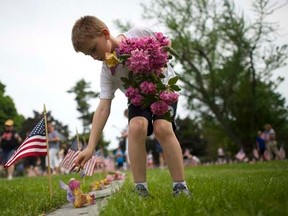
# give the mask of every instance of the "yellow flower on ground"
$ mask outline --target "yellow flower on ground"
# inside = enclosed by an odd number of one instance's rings
[[[116,67],[120,62],[118,58],[117,57],[116,51],[112,52],[114,53],[105,53],[105,61],[106,65],[110,68]]]

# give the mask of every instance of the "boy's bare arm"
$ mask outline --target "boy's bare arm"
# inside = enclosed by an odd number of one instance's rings
[[[100,138],[105,125],[110,114],[111,103],[111,99],[100,99],[99,105],[98,106],[94,114],[92,123],[92,127],[89,139],[88,147],[93,149],[94,150]]]
[[[94,114],[92,122],[92,127],[87,148],[82,151],[78,156],[75,162],[76,166],[84,166],[85,163],[91,158],[93,154],[97,144],[100,139],[103,130],[108,118],[110,114],[111,103],[112,99],[100,99],[99,105],[98,106]]]

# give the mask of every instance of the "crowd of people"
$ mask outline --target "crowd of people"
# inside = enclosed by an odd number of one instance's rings
[[[218,164],[224,164],[232,161],[239,162],[248,162],[278,160],[282,160],[286,158],[286,153],[283,145],[279,146],[277,142],[276,135],[276,133],[271,124],[268,123],[264,125],[263,130],[258,130],[256,136],[255,140],[255,144],[252,148],[252,150],[251,154],[247,154],[247,152],[245,152],[243,148],[240,149],[235,156],[235,158],[231,157],[231,156],[224,153],[224,149],[221,147],[218,148],[218,158],[216,162]]]
[[[0,137],[0,158],[1,176],[4,177],[6,176],[8,180],[12,180],[15,175],[21,175],[26,174],[29,176],[42,175],[47,173],[48,162],[46,156],[32,157],[27,157],[19,161],[5,169],[3,167],[12,156],[17,149],[21,144],[23,140],[14,128],[14,120],[8,119],[5,123],[5,128]],[[64,155],[65,145],[61,144],[59,133],[55,129],[52,123],[48,121],[47,125],[48,131],[49,153],[50,159],[50,165],[52,172],[56,174],[60,174],[60,165],[61,159]]]
[[[285,151],[283,146],[280,146],[280,149],[278,148],[275,130],[272,128],[271,124],[265,124],[264,129],[264,131],[259,130],[257,133],[256,142],[256,147],[253,154],[255,158],[256,159],[261,161],[266,160],[271,160],[276,159],[280,160],[285,159],[286,156]]]
[[[6,169],[3,169],[3,165],[8,161],[23,140],[15,130],[13,120],[10,119],[5,122],[5,130],[1,133],[0,140],[0,177],[7,177],[10,181],[15,175],[24,174],[31,176],[35,176],[47,174],[48,161],[46,156],[34,157],[29,157],[25,158],[16,164],[16,170],[14,164]],[[285,150],[281,145],[279,150],[278,148],[275,131],[270,124],[265,124],[263,131],[259,130],[256,137],[255,147],[253,149],[253,158],[249,159],[242,148],[235,156],[236,161],[241,162],[247,162],[252,160],[257,161],[265,161],[277,159],[281,160],[286,158]],[[47,125],[48,132],[50,167],[53,174],[60,174],[67,173],[67,170],[61,169],[60,164],[64,158],[70,146],[65,143],[61,142],[59,134],[50,121]],[[130,165],[128,153],[128,144],[127,140],[128,134],[128,126],[122,130],[118,147],[111,152],[106,158],[103,153],[96,152],[96,155],[105,158],[105,164],[109,170],[126,170],[130,168]],[[150,147],[148,149],[146,161],[147,161],[147,168],[166,168],[167,165],[165,159],[162,147],[152,134],[149,138]],[[193,166],[202,164],[197,156],[191,154],[191,149],[185,148],[182,150],[184,166]],[[233,161],[225,152],[223,148],[219,147],[217,151],[218,157],[216,164],[224,164]],[[124,111],[124,116],[127,117],[127,110]]]
[[[10,119],[5,122],[5,130],[1,133],[0,140],[0,177],[5,177],[10,180],[15,176],[25,175],[30,176],[46,175],[48,171],[48,161],[46,156],[32,157],[27,157],[17,162],[6,169],[4,169],[4,165],[10,158],[21,144],[23,140],[14,128],[14,121]],[[60,135],[51,122],[47,122],[50,166],[52,174],[63,174],[68,172],[60,166],[61,161],[62,161],[67,153],[70,146],[61,140]],[[105,157],[105,164],[108,170],[126,170],[130,168],[128,152],[128,144],[127,140],[128,134],[128,126],[122,130],[118,147],[111,152],[107,157],[104,156],[103,151],[97,151],[94,155]],[[167,165],[165,161],[163,150],[161,146],[153,135],[149,137],[150,145],[150,149],[147,153],[147,168],[165,168]],[[193,164],[192,155],[187,155],[188,149],[182,154],[186,165],[191,165],[191,160]],[[127,108],[124,112],[124,116],[127,117]]]
[[[48,171],[48,161],[46,156],[32,157],[27,157],[20,160],[6,169],[4,169],[4,165],[11,157],[21,144],[23,140],[14,128],[14,121],[10,119],[5,122],[5,130],[0,133],[0,177],[5,177],[9,180],[13,179],[13,177],[22,175],[33,176],[46,175]],[[61,140],[60,135],[51,122],[47,122],[49,149],[49,158],[51,173],[54,174],[64,174],[69,172],[61,167],[60,166],[61,162],[67,154],[68,150],[71,146]],[[105,158],[105,165],[108,170],[127,170],[129,167],[129,162],[127,142],[128,132],[128,126],[122,130],[119,146],[111,152],[105,157],[101,149],[96,152],[95,155]],[[162,147],[157,142],[157,150],[162,157],[161,160],[161,167],[165,167],[164,162]],[[150,164],[152,168],[158,165],[155,155]],[[127,108],[124,112],[124,116],[127,117]]]
[[[23,140],[14,128],[14,121],[10,119],[5,122],[5,127],[4,131],[0,133],[0,177],[5,177],[9,180],[13,179],[13,177],[25,175],[29,176],[33,176],[48,175],[48,156],[39,156],[37,157],[33,156],[24,158],[18,161],[14,164],[10,166],[6,169],[4,166],[21,144]],[[48,134],[49,152],[49,157],[50,169],[51,173],[56,175],[61,174],[67,174],[70,170],[61,167],[61,162],[65,157],[69,149],[70,148],[74,150],[73,142],[69,145],[61,139],[61,135],[55,128],[52,122],[48,122],[47,125]],[[101,150],[101,149],[95,152],[95,156],[103,157],[101,158],[105,159],[103,163],[109,171],[126,169],[125,164],[127,164],[126,152],[126,142],[127,134],[123,130],[122,137],[124,145],[114,151],[115,154],[111,153],[106,158]],[[99,168],[98,166],[95,168]]]

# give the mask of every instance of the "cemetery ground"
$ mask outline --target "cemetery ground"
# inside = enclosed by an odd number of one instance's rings
[[[235,164],[198,166],[185,168],[186,181],[193,195],[190,199],[184,196],[177,197],[173,197],[171,193],[172,185],[169,173],[167,169],[149,169],[147,174],[149,191],[151,196],[144,199],[139,197],[132,192],[133,186],[132,177],[129,171],[126,172],[127,176],[121,188],[106,199],[107,203],[97,210],[100,215],[144,215],[236,215],[288,215],[288,160],[276,161],[249,163],[239,163]],[[62,206],[68,203],[66,199],[66,192],[58,186],[60,180],[67,183],[71,177],[81,180],[80,174],[70,174],[66,175],[52,176],[52,184],[53,194],[51,199],[49,193],[49,182],[47,176],[35,177],[17,177],[10,181],[4,178],[0,178],[0,212],[2,216],[19,215],[46,215],[58,209]],[[81,182],[83,192],[89,192],[91,183],[98,180],[104,179],[107,173],[96,173],[91,177],[86,177]],[[101,199],[96,199],[95,208],[101,201]],[[71,212],[75,209],[71,205]]]

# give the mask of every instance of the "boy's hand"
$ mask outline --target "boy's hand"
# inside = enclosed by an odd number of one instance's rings
[[[77,159],[75,161],[75,165],[80,168],[83,168],[86,162],[91,158],[93,154],[93,150],[90,150],[87,146],[86,150],[85,148],[82,152],[81,151],[77,157]]]

